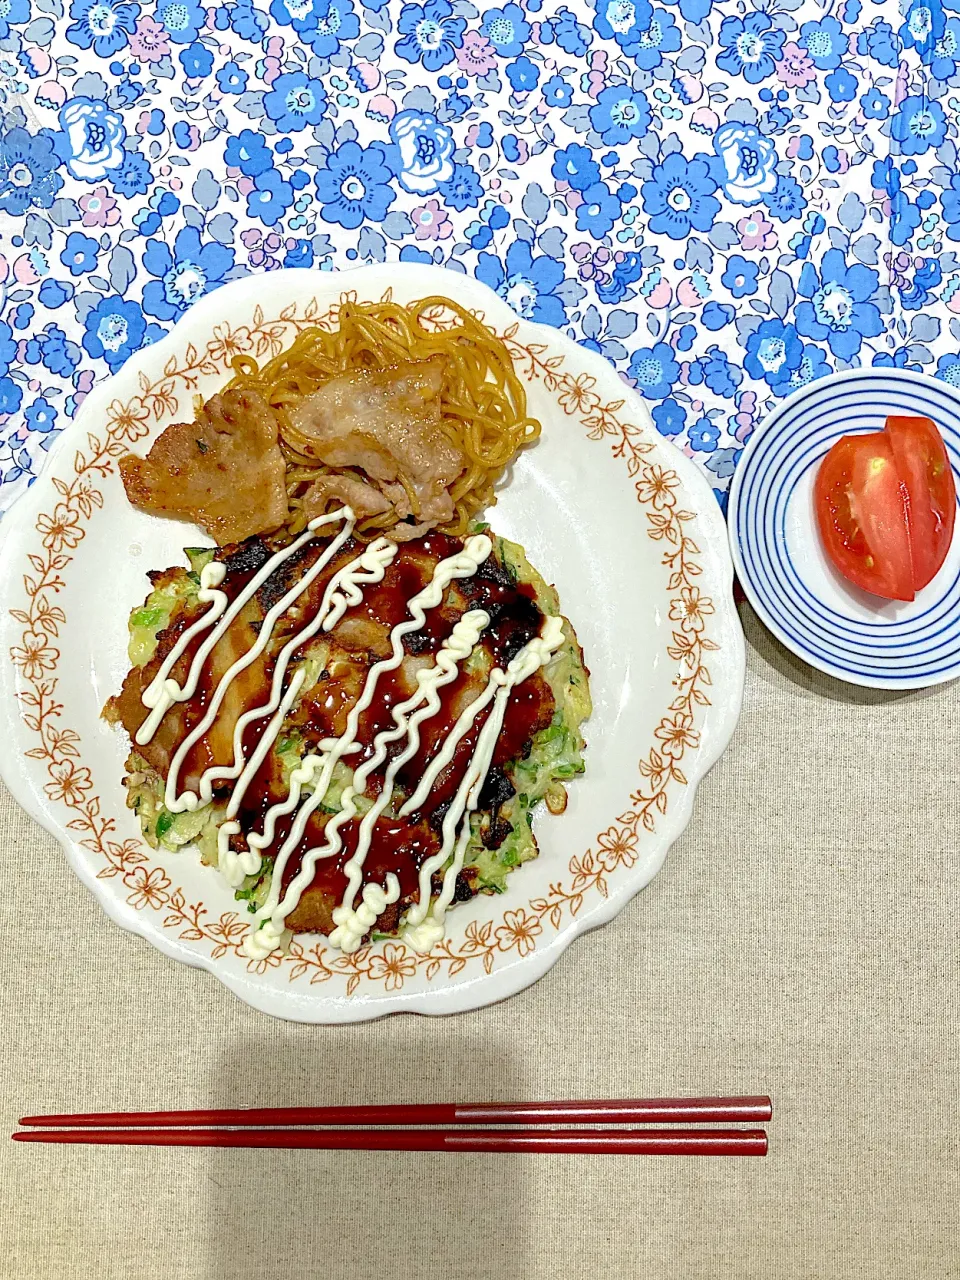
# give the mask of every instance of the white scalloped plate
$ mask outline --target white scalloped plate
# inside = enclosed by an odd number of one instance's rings
[[[3,777],[22,806],[61,841],[71,864],[111,918],[176,959],[206,968],[250,1005],[277,1016],[318,1023],[357,1021],[400,1010],[437,1014],[477,1008],[519,991],[541,976],[579,933],[608,921],[653,877],[690,816],[696,785],[727,744],[739,715],[744,673],[743,641],[731,594],[732,571],[724,522],[710,489],[694,465],[657,434],[647,409],[604,360],[549,328],[522,321],[486,286],[440,268],[393,264],[336,274],[293,269],[236,281],[199,300],[166,339],[134,355],[118,374],[94,389],[52,452],[45,472],[5,518],[0,556],[0,635],[10,658],[0,677]],[[207,397],[225,383],[228,357],[239,350],[261,356],[288,345],[299,326],[325,318],[344,294],[375,301],[389,290],[400,300],[443,294],[478,312],[508,342],[544,436],[516,462],[491,516],[495,530],[523,544],[534,564],[554,583],[587,655],[595,709],[587,728],[587,774],[572,785],[566,814],[537,820],[541,857],[514,872],[504,895],[479,897],[449,914],[447,939],[425,958],[392,941],[343,957],[312,936],[297,938],[289,955],[248,962],[238,947],[247,927],[243,905],[193,851],[157,854],[144,844],[120,783],[127,742],[100,719],[101,707],[126,674],[127,613],[147,592],[146,570],[182,562],[182,547],[199,541],[194,528],[146,516],[127,504],[115,462],[131,443],[141,452],[166,425],[190,412],[194,393]]]

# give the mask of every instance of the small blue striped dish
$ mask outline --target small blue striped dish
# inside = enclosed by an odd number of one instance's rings
[[[833,443],[846,433],[882,430],[887,415],[927,415],[941,431],[956,475],[960,469],[960,392],[926,376],[889,368],[872,368],[831,375],[815,382],[786,399],[748,443],[733,480],[729,504],[729,526],[734,564],[745,594],[764,623],[784,645],[813,666],[841,680],[863,686],[888,689],[915,689],[941,683],[960,675],[960,523],[942,570],[913,602],[886,602],[853,586],[834,570],[823,550],[814,514],[813,487],[818,465]]]

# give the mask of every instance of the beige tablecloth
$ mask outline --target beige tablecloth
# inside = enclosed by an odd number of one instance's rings
[[[293,1154],[3,1146],[0,1276],[20,1278],[262,1280],[299,1275],[343,1280],[649,1277],[654,1280],[939,1280],[960,1276],[958,1233],[958,784],[960,688],[954,686],[903,697],[862,692],[817,676],[777,647],[745,610],[749,669],[743,717],[732,746],[701,790],[692,824],[654,883],[610,925],[578,942],[537,986],[496,1007],[438,1021],[407,1016],[339,1030],[284,1024],[249,1010],[206,974],[173,963],[107,921],[46,836],[5,795],[0,802],[0,843],[5,861],[0,1066],[6,1132],[24,1111],[366,1099],[414,1100],[769,1092],[777,1105],[767,1160],[717,1161],[556,1157]]]

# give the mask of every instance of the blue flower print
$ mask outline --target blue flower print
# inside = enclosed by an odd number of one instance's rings
[[[229,21],[233,31],[242,39],[257,42],[266,31],[269,25],[267,17],[254,6],[253,0],[238,0],[230,12]]]
[[[604,182],[597,182],[582,192],[582,202],[576,209],[576,225],[579,230],[588,232],[594,239],[601,239],[610,232],[621,214],[622,205],[618,195],[614,194]]]
[[[883,20],[879,20],[865,31],[861,31],[857,37],[857,52],[862,56],[868,56],[885,67],[897,67],[899,60],[899,44],[891,25]]]
[[[41,283],[38,295],[40,303],[45,307],[51,310],[61,307],[73,297],[75,291],[72,283],[47,278]]]
[[[947,353],[940,357],[937,364],[936,377],[954,387],[960,389],[960,353]]]
[[[934,55],[935,44],[942,37],[945,27],[945,16],[940,0],[912,0],[899,31],[899,35],[905,49],[915,48],[922,56],[924,62],[930,62]]]
[[[912,282],[906,288],[900,287],[899,292],[901,304],[904,310],[912,311],[924,309],[933,301],[935,291],[943,281],[942,269],[936,258],[924,258],[916,268]]]
[[[339,52],[342,43],[356,38],[360,31],[360,21],[353,7],[352,0],[314,0],[312,19],[303,34],[317,57],[331,57]]]
[[[90,356],[104,359],[112,372],[116,372],[130,355],[142,345],[146,325],[140,305],[134,301],[126,301],[118,296],[110,296],[103,299],[87,312],[84,324],[85,328],[82,345]]]
[[[728,289],[734,298],[739,299],[756,293],[759,268],[757,263],[750,261],[738,254],[734,254],[728,259],[726,268],[721,277],[721,284]]]
[[[239,67],[236,62],[230,61],[218,70],[216,74],[217,85],[222,93],[233,94],[239,95],[245,91],[248,81],[248,73]]]
[[[668,438],[681,434],[686,427],[686,409],[673,398],[667,398],[653,408],[652,415],[655,424],[660,434]]]
[[[327,110],[327,99],[321,81],[309,78],[302,70],[279,75],[274,81],[270,92],[265,95],[263,103],[265,113],[276,125],[278,132],[284,133],[299,132],[308,127],[319,123]]]
[[[572,189],[581,191],[599,181],[600,177],[599,167],[594,160],[590,149],[577,143],[573,143],[556,153],[551,169],[552,176],[559,181],[566,181]]]
[[[791,373],[783,391],[779,389],[785,385],[779,383],[777,389],[780,394],[788,394],[831,372],[830,366],[822,349],[812,344],[803,344],[800,363]]]
[[[889,229],[891,242],[899,247],[909,243],[922,218],[921,210],[901,188],[901,174],[894,160],[888,157],[873,164],[871,182],[874,190],[886,194],[890,203],[890,222]],[[946,216],[946,202],[949,192],[945,190],[942,199]]]
[[[753,378],[764,379],[773,389],[788,382],[790,375],[799,367],[803,353],[803,345],[794,326],[777,319],[764,320],[747,339],[744,368]]]
[[[156,18],[165,28],[171,41],[178,44],[189,44],[195,41],[206,22],[206,12],[196,0],[159,0],[156,11]]]
[[[381,222],[397,195],[390,183],[392,173],[386,162],[384,147],[375,143],[364,149],[351,140],[342,144],[337,151],[328,156],[326,168],[318,171],[316,178],[317,195],[322,207],[321,216],[324,221],[338,224],[348,229],[359,227],[364,220]]]
[[[431,194],[452,177],[454,172],[453,155],[455,145],[451,129],[437,121],[436,116],[413,109],[398,112],[390,125],[389,132],[397,153],[396,175],[404,190],[418,194]]]
[[[18,410],[22,401],[22,391],[18,384],[9,377],[2,377],[0,381],[0,414],[12,414]]]
[[[493,254],[481,252],[478,256],[476,277],[493,289],[522,317],[558,327],[566,322],[565,304],[555,291],[563,284],[564,276],[562,264],[547,256],[533,257],[530,246],[525,241],[517,240],[509,247],[504,264]]]
[[[74,277],[96,270],[99,250],[99,245],[97,241],[79,232],[72,232],[67,236],[66,245],[60,255],[60,259]]]
[[[700,23],[711,11],[713,4],[713,0],[679,0],[679,10],[686,21],[696,24]],[[668,3],[675,3],[675,0],[667,0]]]
[[[661,8],[652,12],[649,27],[640,35],[635,48],[631,47],[631,54],[638,66],[645,70],[652,70],[663,62],[663,54],[678,51],[681,47],[681,34],[672,15]]]
[[[75,21],[65,31],[66,38],[73,44],[84,49],[91,49],[99,57],[107,57],[128,45],[129,35],[134,29],[140,10],[139,3],[117,3],[113,0],[72,0],[68,14]]]
[[[875,87],[870,87],[859,99],[865,118],[875,120],[885,120],[889,114],[890,102],[888,97]]]
[[[28,22],[31,16],[29,0],[8,0],[5,13],[0,14],[0,39],[6,39],[10,34],[11,24],[16,24]]]
[[[247,210],[250,215],[257,218],[268,226],[275,226],[294,202],[294,190],[291,184],[285,181],[275,169],[271,169],[257,175],[254,181],[254,189],[247,194]]]
[[[524,55],[506,66],[506,75],[512,87],[516,93],[529,93],[537,87],[540,76],[540,68],[531,59]]]
[[[517,311],[550,323],[601,354],[644,396],[657,424],[724,490],[751,433],[781,399],[835,368],[887,363],[959,380],[960,290],[960,173],[950,104],[960,85],[960,0],[836,0],[836,4],[729,0],[482,0],[124,0],[0,0],[0,69],[10,92],[0,132],[0,221],[9,220],[7,306],[0,311],[0,373],[17,416],[0,451],[0,512],[22,451],[22,488],[85,394],[131,351],[163,338],[194,299],[233,278],[287,267],[339,271],[361,262],[435,264],[487,280]]]
[[[148,282],[143,289],[143,311],[163,321],[177,320],[196,299],[222,283],[225,275],[234,265],[234,251],[216,242],[202,245],[199,230],[188,225],[178,233],[172,250],[163,240],[148,240],[143,259],[144,267],[155,279]]]
[[[70,100],[59,112],[60,133],[55,136],[55,148],[73,178],[90,183],[101,181],[111,169],[117,168],[123,161],[126,132],[122,117],[108,108],[105,102],[79,96]]]
[[[54,428],[57,416],[57,410],[46,398],[40,397],[24,410],[24,417],[30,429],[42,433],[47,433]]]
[[[943,82],[950,80],[957,72],[957,61],[960,54],[960,19],[951,17],[946,20],[942,35],[936,40],[930,62],[931,73],[934,78]]]
[[[713,452],[717,448],[720,432],[719,428],[712,423],[709,418],[703,417],[689,430],[689,439],[691,448],[696,452]]]
[[[594,0],[597,15],[594,25],[597,32],[604,39],[613,39],[629,53],[633,52],[643,35],[649,28],[652,15],[652,8],[648,0]]]
[[[208,75],[213,68],[213,52],[200,42],[195,42],[180,51],[178,57],[185,74],[188,78],[199,79]]]
[[[776,171],[777,153],[773,141],[761,133],[755,125],[731,121],[720,126],[714,137],[714,148],[723,165],[724,177],[720,184],[726,197],[733,203],[748,206],[761,202],[764,196],[774,191],[777,181]]]
[[[0,321],[0,375],[5,374],[17,356],[18,342],[13,338],[11,326]]]
[[[128,197],[145,194],[153,183],[153,176],[147,160],[138,151],[125,149],[119,167],[110,171],[108,177],[115,191],[122,196]]]
[[[462,45],[466,19],[454,16],[452,7],[448,0],[428,0],[427,5],[405,4],[401,10],[397,29],[404,38],[395,44],[395,51],[400,57],[413,64],[421,62],[426,70],[435,71],[453,61],[456,49]]]
[[[499,55],[509,58],[519,56],[531,34],[530,25],[526,22],[523,11],[518,4],[510,3],[500,9],[489,9],[483,15],[481,31],[491,42]]]
[[[840,249],[830,249],[824,254],[819,275],[811,262],[804,263],[797,290],[805,300],[795,307],[797,333],[818,341],[826,340],[833,354],[841,359],[850,360],[859,353],[864,337],[875,337],[882,332],[883,325],[878,307],[869,300],[878,288],[878,272],[858,263],[848,266]]]
[[[283,259],[283,266],[293,268],[308,268],[313,265],[314,257],[314,251],[311,242],[306,240],[299,240],[294,243],[292,247],[288,248]]]
[[[173,138],[176,145],[180,148],[187,151],[195,149],[198,144],[199,136],[196,126],[192,126],[185,120],[181,119],[176,121],[173,126]]]
[[[557,12],[549,26],[550,30],[557,45],[565,52],[575,57],[583,57],[592,42],[592,33],[589,27],[577,21],[576,15],[563,5]],[[541,41],[545,37],[541,33]]]
[[[719,30],[719,42],[725,49],[716,59],[718,66],[732,74],[741,75],[751,84],[756,84],[774,73],[776,62],[780,59],[784,40],[784,32],[774,28],[770,17],[764,12],[751,13],[744,19],[731,16],[724,18]]]
[[[29,207],[50,208],[63,183],[62,177],[56,172],[59,163],[51,133],[44,131],[32,136],[26,129],[15,127],[0,135],[0,211],[13,215],[23,215]]]
[[[639,349],[632,354],[628,368],[628,374],[636,383],[636,388],[645,398],[661,400],[669,395],[673,385],[679,378],[680,368],[674,358],[673,348],[669,344],[661,342],[650,348]]]
[[[859,88],[859,83],[856,77],[844,67],[841,66],[826,76],[824,82],[832,102],[851,102],[855,98]]]
[[[477,207],[483,195],[483,188],[478,174],[470,165],[456,164],[451,178],[438,186],[438,191],[446,205],[458,212]]]
[[[711,230],[721,205],[712,193],[718,188],[710,172],[710,163],[707,157],[699,154],[689,161],[679,152],[673,152],[662,164],[654,167],[652,178],[642,183],[641,194],[644,210],[651,215],[649,229],[656,234],[665,234],[675,240],[685,239],[692,229],[703,232]]]
[[[44,367],[56,376],[69,377],[80,362],[82,355],[81,349],[76,343],[68,341],[64,330],[55,324],[49,324],[37,340],[38,355]]]
[[[806,50],[817,69],[829,71],[838,67],[848,48],[848,38],[836,18],[829,16],[819,21],[809,21],[802,24],[800,31],[799,45]]]
[[[244,129],[239,135],[228,139],[225,151],[225,160],[228,165],[239,169],[246,176],[255,177],[273,167],[273,155],[263,137],[252,130]]]
[[[798,182],[790,175],[779,175],[773,192],[764,196],[764,202],[772,217],[784,222],[794,220],[807,206],[807,201]]]
[[[272,18],[281,26],[292,26],[299,35],[313,29],[315,24],[314,13],[315,0],[272,0],[269,11]]]
[[[600,93],[596,103],[588,109],[591,126],[600,133],[603,144],[607,146],[619,146],[634,138],[643,136],[649,129],[651,122],[651,112],[646,98],[642,92],[633,90],[628,84],[605,87]]]
[[[910,354],[907,348],[901,347],[891,352],[881,352],[874,354],[871,363],[873,367],[880,367],[906,369],[916,372],[923,372],[923,366],[916,362],[910,360]]]
[[[571,104],[573,97],[573,89],[560,75],[554,75],[543,85],[543,96],[547,105],[551,107],[566,107]]]
[[[947,126],[944,112],[939,102],[920,96],[909,96],[901,103],[900,108],[891,118],[890,135],[899,145],[899,153],[906,156],[921,155],[931,148],[939,147],[945,139]]]
[[[743,380],[743,372],[736,364],[732,364],[725,353],[718,346],[711,346],[704,357],[690,365],[687,374],[687,380],[690,385],[698,385],[705,384],[713,393],[725,398],[732,397]]]
[[[960,241],[960,173],[952,173],[949,187],[941,193],[941,201],[944,221],[947,225],[946,236],[953,241]],[[915,210],[919,221],[919,210]]]

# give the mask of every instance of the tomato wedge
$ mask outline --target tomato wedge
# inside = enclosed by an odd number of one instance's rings
[[[846,578],[864,590],[889,599],[914,600],[913,574],[905,488],[900,483],[890,439],[883,431],[869,434],[843,437],[832,446],[820,466],[814,488],[816,512],[822,540],[830,560]]]
[[[907,493],[907,515],[911,545],[913,588],[918,592],[931,581],[944,563],[953,535],[956,510],[956,489],[952,470],[943,440],[933,422],[929,418],[891,416],[886,419],[885,432],[890,442],[897,471]]]

